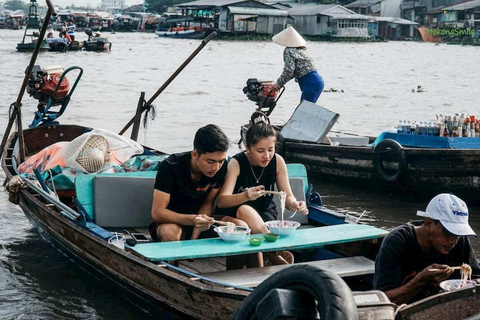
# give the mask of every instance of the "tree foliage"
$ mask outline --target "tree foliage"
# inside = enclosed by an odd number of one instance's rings
[[[14,10],[12,11],[19,10],[23,10],[24,12],[28,12],[29,8],[30,5],[20,0],[9,0],[5,2],[4,7],[5,9],[10,10]]]

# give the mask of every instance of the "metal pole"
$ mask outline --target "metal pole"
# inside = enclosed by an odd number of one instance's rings
[[[33,53],[28,67],[25,73],[25,76],[19,93],[15,104],[17,127],[20,151],[19,155],[21,163],[25,160],[25,149],[24,142],[22,121],[21,112],[21,102],[31,73],[42,44],[49,22],[52,15],[56,15],[50,0],[46,0],[49,9],[47,12],[39,37],[38,37],[36,46]],[[7,126],[8,131],[4,132],[7,137],[10,133],[11,126]],[[1,151],[3,151],[3,144]]]
[[[183,63],[165,82],[150,99],[146,102],[145,107],[150,106],[153,102],[168,86],[178,75],[205,46],[209,41],[218,34],[214,31],[205,38],[199,46]],[[124,132],[134,123],[135,115],[119,133],[119,135],[123,135]]]
[[[143,104],[145,97],[145,92],[141,92],[141,93],[137,106],[137,108],[132,130],[131,137],[132,140],[137,141],[138,137],[139,130],[141,118],[141,116],[143,112]]]

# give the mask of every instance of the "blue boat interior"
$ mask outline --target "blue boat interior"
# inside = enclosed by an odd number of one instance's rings
[[[273,273],[286,266],[271,266],[259,268],[226,271],[226,256],[259,252],[289,250],[294,253],[296,262],[319,265],[349,279],[366,278],[370,284],[374,270],[374,261],[364,256],[344,256],[329,250],[329,245],[366,241],[375,241],[385,235],[386,231],[365,225],[351,225],[344,221],[345,216],[324,208],[319,194],[312,191],[312,186],[308,184],[307,171],[303,164],[286,164],[293,193],[297,199],[306,201],[310,212],[308,216],[285,210],[284,219],[299,221],[301,225],[295,233],[288,237],[281,237],[275,242],[265,242],[259,247],[250,246],[248,242],[227,243],[219,238],[161,243],[152,242],[147,228],[151,221],[151,209],[156,171],[121,172],[109,174],[90,174],[78,175],[74,182],[76,198],[75,203],[78,210],[77,215],[84,218],[77,219],[64,210],[60,212],[94,235],[106,241],[114,237],[114,232],[122,232],[127,238],[126,251],[148,261],[165,266],[189,276],[240,289],[251,290]],[[146,238],[146,242],[130,241],[132,233],[142,233]],[[126,252],[108,243],[112,250],[117,250],[121,253]],[[178,268],[168,262],[177,260],[180,264]],[[252,272],[258,274],[251,278]],[[278,197],[274,197],[279,206]],[[36,178],[42,180],[41,176]]]
[[[390,132],[382,132],[377,138],[372,145],[374,146],[381,142],[382,140],[389,139],[395,140],[403,146],[410,147],[444,149],[480,149],[480,139],[473,137],[456,137],[458,138],[446,137],[419,135],[401,134]]]

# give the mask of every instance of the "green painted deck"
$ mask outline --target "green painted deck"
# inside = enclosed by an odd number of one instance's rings
[[[262,245],[258,246],[251,246],[248,241],[248,235],[245,240],[238,242],[225,242],[219,238],[204,239],[198,240],[157,243],[138,244],[130,249],[147,260],[154,261],[162,261],[203,258],[235,255],[251,253],[283,250],[304,249],[321,247],[327,245],[351,242],[362,240],[375,239],[382,237],[389,232],[372,226],[355,224],[343,224],[339,225],[297,230],[295,233],[288,237],[282,237],[274,243],[264,241]]]

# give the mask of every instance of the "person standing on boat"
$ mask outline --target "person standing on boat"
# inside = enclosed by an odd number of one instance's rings
[[[276,183],[279,190],[286,192],[285,206],[290,210],[308,213],[305,201],[297,201],[291,190],[286,165],[284,159],[275,153],[276,137],[276,131],[268,122],[266,117],[262,112],[256,111],[251,118],[251,125],[246,134],[246,151],[238,153],[229,161],[227,174],[224,185],[220,191],[217,203],[221,213],[235,217],[247,223],[253,234],[260,233],[268,233],[269,231],[265,225],[265,221],[277,220],[277,209],[274,203],[272,194],[267,194],[265,190],[273,190]],[[293,264],[293,255],[287,251],[282,254],[267,253],[267,258],[274,264],[287,264],[289,259]],[[263,258],[258,264],[263,267]]]
[[[423,221],[412,221],[393,230],[384,239],[375,263],[374,288],[385,292],[391,301],[397,304],[408,303],[416,301],[438,292],[440,282],[445,281],[454,271],[448,266],[459,266],[465,263],[470,265],[472,269],[472,276],[476,278],[480,276],[480,268],[471,245],[467,236],[477,236],[468,223],[468,209],[464,201],[454,195],[445,193],[436,196],[429,203],[425,211],[418,211],[417,215],[423,217]],[[458,271],[453,275],[457,278],[461,277]]]
[[[75,40],[75,28],[76,28],[71,19],[67,22],[66,29],[67,33],[70,37],[72,42],[73,41]]]
[[[189,152],[174,154],[170,155],[167,159],[160,163],[155,183],[151,215],[153,221],[149,227],[150,234],[153,240],[165,242],[170,241],[191,240],[203,237],[213,237],[217,236],[210,228],[214,221],[212,216],[214,201],[220,188],[223,185],[227,169],[226,159],[229,142],[227,136],[215,125],[211,124],[197,130],[194,140],[194,150]],[[244,222],[231,217],[215,217],[215,220],[229,221],[241,226],[247,226]]]
[[[274,89],[278,90],[282,87],[289,81],[294,78],[298,83],[302,92],[301,100],[306,100],[315,103],[322,93],[324,86],[324,81],[317,71],[314,65],[313,60],[308,54],[305,46],[306,42],[302,36],[292,27],[290,26],[273,37],[272,41],[282,46],[286,47],[283,54],[284,62],[284,68],[281,75],[273,86]]]

